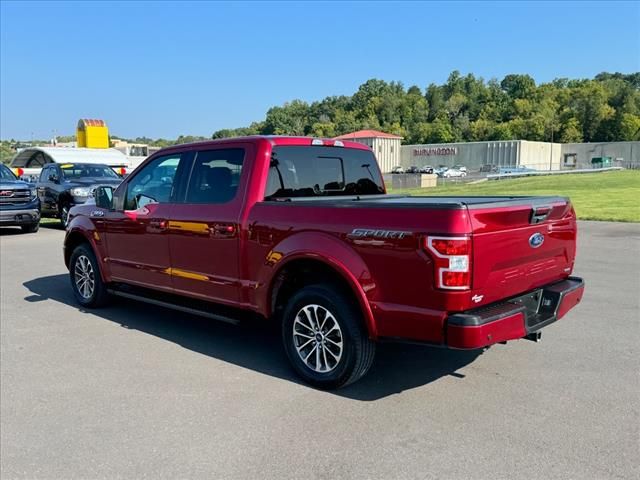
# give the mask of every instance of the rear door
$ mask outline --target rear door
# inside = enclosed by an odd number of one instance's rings
[[[575,213],[568,199],[557,197],[541,197],[487,205],[469,206],[469,211],[473,232],[473,295],[479,305],[513,296],[518,294],[567,277],[573,269],[577,231]]]
[[[197,151],[191,165],[184,188],[180,193],[180,202],[173,208],[169,225],[169,246],[171,254],[171,272],[176,292],[199,297],[211,301],[229,304],[238,304],[241,287],[239,268],[240,216],[244,198],[249,169],[244,167],[245,161],[254,151],[253,144],[226,144],[215,148],[209,148]]]

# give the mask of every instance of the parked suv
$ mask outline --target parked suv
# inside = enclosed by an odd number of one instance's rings
[[[39,179],[36,185],[42,208],[42,216],[47,217],[59,218],[63,226],[67,227],[69,210],[75,205],[83,204],[93,196],[93,192],[97,186],[111,186],[115,187],[123,180],[108,166],[103,164],[85,163],[77,163],[57,164],[46,164],[42,169]]]
[[[36,190],[34,185],[18,179],[6,165],[0,164],[0,226],[20,226],[25,233],[33,233],[38,231],[40,218],[40,203],[36,194]]]
[[[538,339],[542,328],[563,317],[583,297],[583,280],[571,276],[576,250],[576,216],[569,199],[556,196],[454,197],[386,195],[383,179],[372,151],[360,143],[299,137],[266,137],[254,136],[169,147],[149,157],[117,189],[97,187],[93,201],[72,208],[64,245],[64,256],[76,300],[87,309],[106,305],[112,294],[235,323],[242,317],[279,322],[284,349],[295,371],[305,380],[321,388],[336,388],[358,380],[371,366],[378,340],[404,340],[460,349],[477,349],[519,338]]]

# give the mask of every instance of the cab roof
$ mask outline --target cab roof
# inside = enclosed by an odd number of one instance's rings
[[[357,142],[332,139],[298,136],[254,135],[252,136],[247,136],[210,140],[169,146],[160,150],[162,152],[176,149],[181,150],[188,150],[192,148],[199,148],[224,144],[269,142],[273,146],[335,146],[341,148],[349,148],[363,150],[371,150],[368,146]]]

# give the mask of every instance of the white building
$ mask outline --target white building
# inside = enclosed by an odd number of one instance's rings
[[[394,166],[400,165],[400,153],[401,141],[403,137],[374,130],[362,130],[335,137],[336,140],[343,140],[354,141],[369,146],[373,151],[377,159],[380,168],[383,173],[389,173]]]
[[[400,165],[405,169],[411,166],[423,167],[428,165],[436,167],[441,166],[451,167],[455,165],[463,165],[473,171],[478,171],[483,165],[491,165],[497,167],[511,167],[520,166],[538,170],[566,170],[580,168],[591,168],[593,162],[607,158],[610,166],[619,166],[627,168],[640,168],[640,142],[611,142],[566,144],[519,140],[509,140],[507,141],[490,141],[440,144],[406,145],[401,146]]]

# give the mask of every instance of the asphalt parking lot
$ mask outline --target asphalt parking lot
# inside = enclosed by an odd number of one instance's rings
[[[588,286],[582,304],[561,321],[545,329],[541,343],[517,341],[481,352],[459,352],[404,345],[381,345],[372,371],[361,382],[336,392],[319,392],[299,383],[289,369],[275,330],[253,326],[236,327],[123,300],[102,311],[81,311],[74,302],[61,255],[62,230],[42,228],[38,234],[20,235],[17,230],[1,229],[0,248],[1,292],[1,329],[0,465],[2,478],[311,478],[597,479],[640,478],[640,224],[581,222],[576,274],[585,277]]]

